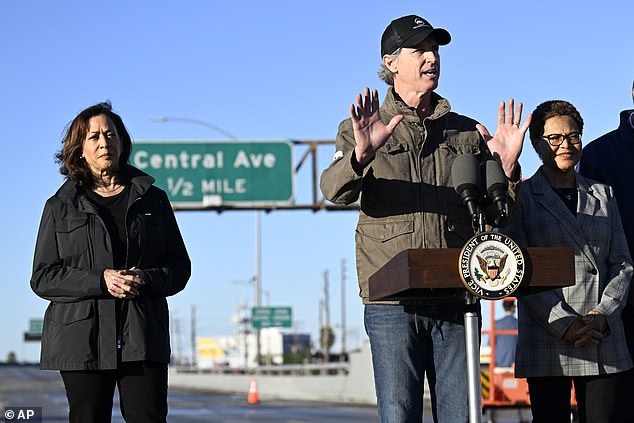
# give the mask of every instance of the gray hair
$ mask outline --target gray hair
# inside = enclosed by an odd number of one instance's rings
[[[394,76],[393,72],[388,69],[382,61],[379,71],[377,73],[380,79],[384,81],[387,85],[394,86]],[[393,54],[388,55],[394,60],[398,59],[402,51],[402,48],[398,48]]]

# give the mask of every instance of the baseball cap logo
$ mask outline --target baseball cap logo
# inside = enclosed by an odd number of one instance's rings
[[[414,25],[412,28],[412,29],[416,29],[425,26],[430,26],[430,24],[428,22],[421,18],[418,17],[414,19]]]

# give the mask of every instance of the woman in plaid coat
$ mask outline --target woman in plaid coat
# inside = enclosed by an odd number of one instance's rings
[[[580,176],[574,170],[581,157],[583,120],[573,105],[564,101],[548,101],[538,106],[532,115],[529,136],[543,164],[530,179],[522,183],[518,210],[505,230],[519,245],[533,247],[574,247],[576,285],[519,297],[519,336],[516,354],[515,377],[527,378],[534,422],[570,422],[570,388],[574,383],[580,422],[612,422],[618,373],[633,367],[625,339],[620,314],[626,302],[633,267],[612,188]]]

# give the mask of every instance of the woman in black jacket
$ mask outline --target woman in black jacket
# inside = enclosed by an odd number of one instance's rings
[[[110,422],[115,384],[119,390],[121,412],[127,422],[165,422],[167,414],[167,364],[170,358],[168,307],[166,297],[177,293],[184,288],[190,276],[191,264],[166,193],[153,185],[154,179],[128,164],[131,150],[131,139],[120,117],[112,111],[110,103],[101,103],[85,109],[70,123],[62,140],[63,146],[57,157],[65,182],[45,204],[36,243],[31,286],[36,294],[50,301],[45,316],[42,338],[41,369],[60,370],[70,407],[70,422]]]

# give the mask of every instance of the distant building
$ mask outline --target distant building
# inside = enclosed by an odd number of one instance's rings
[[[245,368],[245,362],[247,368],[256,368],[257,342],[256,333],[252,332],[247,335],[197,338],[197,360],[198,368],[205,369],[224,367],[235,368]],[[300,363],[310,357],[311,338],[309,334],[293,333],[284,333],[278,328],[266,328],[260,330],[260,343],[261,363],[267,365],[275,365]]]

